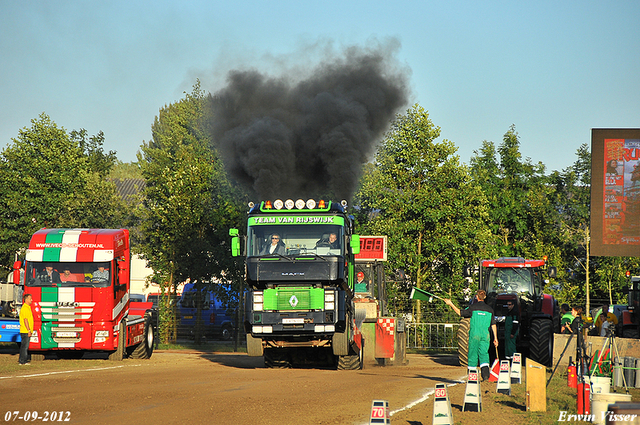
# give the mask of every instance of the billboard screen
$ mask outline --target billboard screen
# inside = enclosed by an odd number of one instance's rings
[[[591,198],[591,256],[640,256],[640,129],[592,129]]]

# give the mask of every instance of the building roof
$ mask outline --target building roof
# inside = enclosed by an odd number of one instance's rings
[[[128,203],[134,202],[137,200],[136,197],[145,187],[145,180],[141,178],[130,178],[122,179],[118,178],[109,179],[116,185],[117,192],[123,200]]]

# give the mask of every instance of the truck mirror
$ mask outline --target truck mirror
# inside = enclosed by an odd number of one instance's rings
[[[231,243],[231,249],[232,255],[233,257],[237,257],[239,255],[240,251],[239,233],[238,229],[232,228],[230,229],[229,230],[229,235],[232,236]]]
[[[20,279],[20,269],[22,265],[23,264],[19,261],[15,261],[13,267],[13,269],[12,280],[15,285],[19,285],[23,283]]]
[[[353,254],[356,255],[360,253],[360,236],[358,235],[352,235],[350,241],[350,246]]]
[[[556,278],[557,276],[557,268],[554,266],[552,266],[548,268],[548,276],[551,278]]]

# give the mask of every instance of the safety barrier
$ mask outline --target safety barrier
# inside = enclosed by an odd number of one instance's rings
[[[457,334],[459,323],[413,323],[407,322],[405,326],[407,341],[407,348],[430,349],[457,350]]]

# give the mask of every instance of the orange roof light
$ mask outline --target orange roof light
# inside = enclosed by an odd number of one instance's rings
[[[270,209],[272,208],[272,204],[270,200],[266,201],[265,202],[265,209]]]
[[[320,200],[318,204],[318,208],[324,209],[325,207],[326,209],[325,202],[324,200]]]

